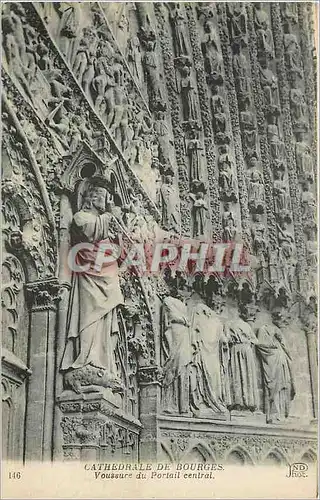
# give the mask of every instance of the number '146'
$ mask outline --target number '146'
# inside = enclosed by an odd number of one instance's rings
[[[20,479],[21,477],[21,472],[17,471],[19,472],[9,472],[9,479]]]

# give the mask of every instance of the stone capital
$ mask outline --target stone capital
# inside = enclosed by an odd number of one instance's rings
[[[144,367],[140,367],[138,373],[138,377],[140,384],[145,385],[153,384],[157,384],[161,385],[161,383],[163,376],[162,370],[160,367],[156,366],[148,366]]]
[[[59,293],[60,289],[60,285],[57,278],[49,278],[47,279],[41,280],[25,284],[26,297],[30,310],[34,311],[55,310],[57,303],[60,299]]]

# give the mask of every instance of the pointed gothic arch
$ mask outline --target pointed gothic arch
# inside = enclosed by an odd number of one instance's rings
[[[317,456],[315,452],[315,451],[310,448],[309,449],[305,451],[301,457],[301,460],[299,461],[309,464],[313,464],[317,462]]]
[[[216,461],[214,456],[208,445],[203,441],[199,441],[198,443],[192,445],[183,456],[182,459],[183,462],[193,462],[198,461],[197,458],[202,458],[201,462],[202,461],[206,462],[215,463]]]
[[[268,452],[263,458],[261,462],[264,464],[269,465],[275,465],[273,466],[288,464],[288,460],[283,452],[276,447],[275,447],[268,451]]]
[[[227,463],[231,463],[235,465],[247,465],[249,464],[254,465],[254,461],[248,451],[243,447],[239,445],[238,445],[228,450],[225,456],[225,462]]]

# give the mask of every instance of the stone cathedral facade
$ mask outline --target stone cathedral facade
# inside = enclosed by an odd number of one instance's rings
[[[232,462],[241,464],[313,462],[316,456],[317,389],[316,206],[316,65],[313,3],[133,3],[15,2],[2,5],[2,205],[3,209],[2,240],[2,397],[3,457],[25,461],[48,460]],[[250,254],[251,270],[247,274],[187,272],[165,267],[158,276],[128,272],[107,278],[86,274],[75,276],[68,267],[68,253],[74,242],[102,240],[115,233],[134,241],[152,243],[158,229],[173,237],[194,241],[243,242]]]

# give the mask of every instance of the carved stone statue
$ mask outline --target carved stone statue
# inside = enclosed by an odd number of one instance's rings
[[[103,117],[106,111],[105,100],[105,94],[106,88],[109,82],[108,74],[106,74],[105,67],[103,60],[99,59],[96,63],[96,69],[95,76],[92,82],[92,88],[95,94],[95,96],[93,99],[95,107],[98,113]]]
[[[27,64],[26,59],[26,43],[22,23],[15,11],[17,9],[13,9],[13,12],[7,13],[4,14],[2,19],[3,35],[4,33],[3,42],[4,52],[6,56],[9,72],[16,77],[23,90],[31,101],[34,99],[30,91],[27,78],[25,74],[24,67]],[[19,15],[20,10],[18,10]]]
[[[207,203],[204,199],[204,193],[200,191],[195,194],[191,193],[189,196],[193,201],[193,207],[192,211],[193,215],[193,236],[196,237],[203,235],[205,232],[206,223],[206,219],[205,212],[208,211]]]
[[[255,28],[258,29],[264,29],[269,26],[269,20],[268,15],[264,8],[264,4],[261,2],[255,2],[254,5],[255,12],[254,14],[254,18]]]
[[[173,142],[170,137],[171,132],[167,122],[165,113],[162,111],[158,111],[156,120],[154,126],[154,130],[158,141],[159,147],[159,158],[160,164],[168,166],[170,165],[170,154],[173,144]]]
[[[179,199],[177,191],[173,184],[173,178],[171,175],[167,175],[160,189],[162,212],[162,223],[163,227],[169,231],[173,231],[179,234],[180,228],[179,203]]]
[[[228,201],[237,201],[236,188],[236,181],[233,170],[231,160],[229,155],[227,146],[222,146],[220,149],[220,154],[218,158],[219,178],[219,183],[223,200]]]
[[[290,25],[290,28],[298,22],[298,5],[293,2],[286,2],[282,4],[281,5],[281,12],[285,22],[287,26],[287,29]]]
[[[211,22],[206,22],[204,25],[205,34],[201,45],[204,57],[205,67],[206,71],[209,76],[209,81],[215,85],[222,85],[223,81],[222,70],[223,66],[223,62],[222,57],[218,50],[217,36],[213,26]]]
[[[143,62],[145,78],[148,85],[148,90],[149,100],[151,107],[156,108],[158,103],[163,103],[165,100],[163,90],[163,84],[162,80],[160,76],[159,65],[159,61],[155,52],[156,42],[154,41],[148,41],[146,45],[145,56],[144,54]]]
[[[303,187],[301,198],[302,217],[303,227],[304,232],[306,235],[308,240],[315,240],[317,233],[317,206],[316,199],[314,193],[310,189],[307,183]]]
[[[197,5],[196,7],[198,19],[203,23],[211,21],[214,18],[215,12],[213,5],[211,2],[202,2],[198,4]]]
[[[233,3],[227,4],[227,10],[229,21],[229,28],[230,36],[232,41],[238,41],[246,39],[247,31],[246,21],[247,17],[246,14],[245,5],[242,3],[233,2]]]
[[[195,346],[190,392],[191,396],[191,408],[195,414],[205,408],[210,408],[215,413],[220,413],[225,411],[225,407],[222,400],[222,385],[220,367],[220,359],[221,343],[224,337],[223,330],[223,325],[216,313],[204,304],[199,303],[194,306],[192,314],[191,327],[192,344]]]
[[[184,56],[188,55],[188,51],[187,32],[184,17],[181,8],[182,4],[176,2],[170,12],[170,17],[172,25],[174,41],[175,53],[177,57]]]
[[[309,123],[307,106],[304,95],[299,89],[292,89],[290,93],[291,107],[291,112],[293,124],[295,131],[308,131],[309,127]]]
[[[213,126],[215,134],[224,134],[226,130],[226,122],[225,107],[224,102],[221,96],[219,95],[214,95],[211,99],[211,108],[213,116]]]
[[[249,92],[249,84],[250,84],[249,80],[248,63],[246,58],[242,50],[240,45],[236,44],[233,49],[234,53],[233,58],[233,67],[235,79],[240,95],[247,96]]]
[[[181,69],[180,91],[182,100],[184,120],[186,121],[193,120],[197,120],[197,106],[195,92],[195,85],[192,80],[191,74],[190,63],[188,65],[187,61]]]
[[[264,189],[262,175],[258,170],[254,170],[250,176],[248,188],[248,196],[249,202],[248,200],[249,207],[251,212],[260,213],[264,213]]]
[[[90,97],[91,83],[95,75],[95,71],[94,64],[96,56],[97,42],[96,36],[94,31],[90,28],[85,28],[83,31],[83,36],[80,43],[76,54],[74,60],[72,67],[78,81],[83,88],[86,95]]]
[[[91,264],[88,270],[73,274],[72,289],[70,296],[69,313],[67,328],[68,337],[60,369],[65,372],[65,384],[76,392],[82,392],[86,390],[98,390],[91,387],[85,389],[84,386],[91,385],[86,382],[86,374],[96,379],[94,385],[103,386],[114,391],[123,391],[123,386],[119,377],[115,359],[115,352],[119,338],[119,325],[117,317],[117,306],[123,303],[117,271],[117,263],[103,266],[100,272],[94,270],[95,256],[86,250],[80,250],[77,255],[79,265]],[[72,226],[72,233],[73,243],[89,242],[96,243],[105,239],[108,240],[114,237],[111,227],[114,216],[105,212],[106,189],[91,184],[85,192],[81,209],[74,216]]]
[[[288,225],[286,221],[282,221],[280,225],[278,225],[278,238],[280,246],[282,253],[285,258],[286,259],[290,259],[293,257],[294,253],[295,244],[294,243],[294,238],[290,230],[288,230]]]
[[[202,171],[202,157],[201,152],[203,148],[202,144],[199,138],[199,133],[194,129],[190,134],[191,138],[188,142],[187,149],[190,165],[190,180],[200,180]]]
[[[271,69],[269,69],[267,64],[260,64],[259,68],[260,70],[260,81],[264,92],[265,100],[267,106],[272,107],[279,107],[279,102],[278,82],[276,77]]]
[[[275,178],[274,183],[274,196],[275,210],[277,214],[281,214],[281,212],[290,209],[290,198],[288,194],[287,187],[282,177],[281,172],[275,171],[274,174]]]
[[[308,144],[304,142],[296,141],[296,160],[298,175],[305,180],[313,182],[314,178],[313,167],[313,163],[312,158],[310,152],[310,148]]]
[[[163,306],[163,339],[162,344],[166,359],[163,366],[163,391],[162,404],[165,413],[185,413],[189,412],[189,379],[190,367],[192,360],[192,350],[188,315],[188,311],[186,305],[178,299],[169,296],[164,299]]]
[[[251,103],[249,98],[246,98],[242,100],[242,102],[240,116],[240,124],[242,129],[245,130],[251,130],[255,128],[255,126],[254,115],[250,109],[251,107]]]
[[[237,233],[237,229],[236,228],[234,215],[232,211],[231,210],[230,203],[228,202],[224,204],[224,211],[222,219],[223,229],[223,240],[226,242],[234,241],[236,237]]]
[[[258,343],[256,347],[262,362],[262,368],[265,398],[265,411],[267,415],[267,423],[271,423],[280,421],[289,416],[290,404],[295,395],[295,390],[292,371],[292,361],[282,333],[280,329],[281,322],[278,313],[274,312],[272,325],[267,324],[258,329],[257,335]]]
[[[258,255],[265,252],[267,246],[266,233],[266,226],[262,222],[262,215],[258,213],[253,214],[254,223],[251,228],[251,232],[253,241],[253,249],[256,255]]]
[[[128,61],[132,71],[134,77],[140,82],[142,77],[142,58],[139,38],[136,36],[132,36],[128,41]]]
[[[301,64],[301,52],[299,44],[295,35],[290,33],[284,35],[285,57],[292,86],[294,87],[298,87],[303,77],[303,74]]]
[[[230,361],[229,375],[230,379],[230,394],[231,400],[228,407],[231,410],[248,410],[253,411],[257,409],[259,405],[259,401],[257,375],[257,368],[253,348],[257,343],[257,339],[249,322],[253,321],[254,317],[248,313],[248,307],[244,306],[239,309],[240,318],[226,323],[225,328],[225,334],[229,343]]]
[[[272,32],[269,27],[265,27],[257,30],[257,39],[258,53],[258,57],[260,61],[266,61],[274,57],[274,47],[273,43]]]

